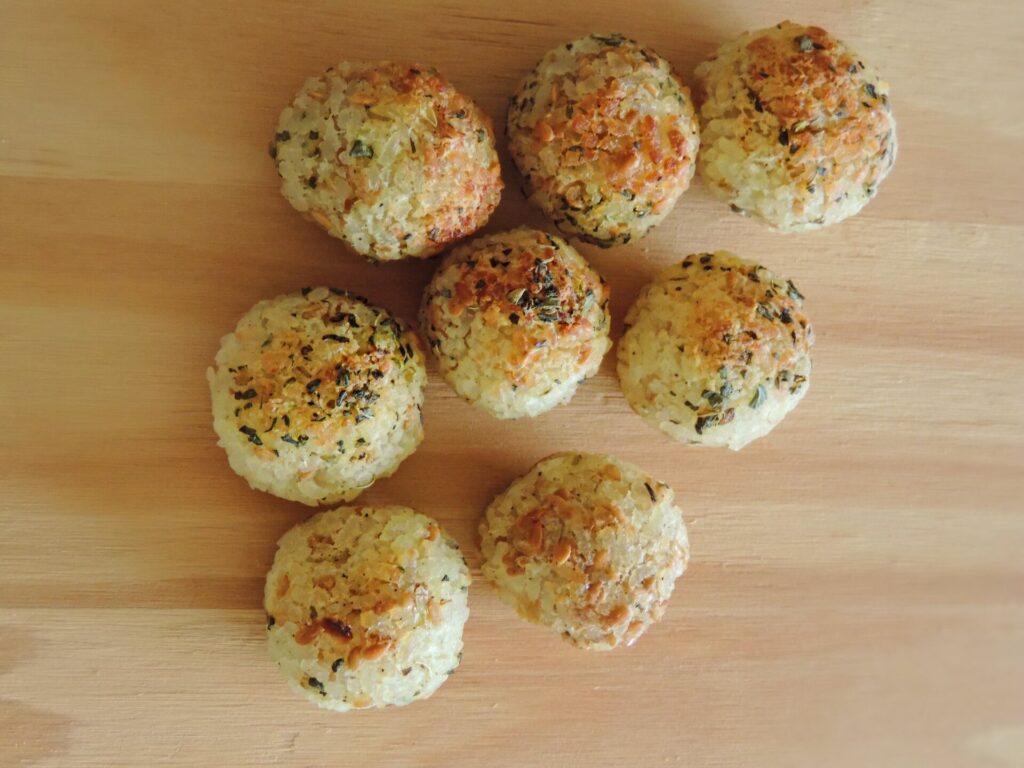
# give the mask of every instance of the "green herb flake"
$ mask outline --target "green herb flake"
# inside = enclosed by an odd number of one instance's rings
[[[767,391],[763,384],[759,384],[755,393],[749,404],[751,408],[756,410],[764,403],[767,398]]]
[[[713,408],[722,403],[722,396],[717,392],[709,390],[705,390],[702,392],[702,396]]]
[[[801,35],[794,39],[800,51],[806,53],[814,50],[814,43],[811,37],[807,35]]]
[[[703,434],[704,429],[714,426],[719,423],[720,416],[716,413],[698,417],[696,421],[695,427],[697,434]]]
[[[357,138],[353,143],[348,154],[353,157],[372,158],[374,154],[373,148],[365,144]]]
[[[239,431],[247,436],[250,443],[259,446],[263,445],[262,441],[254,428],[247,426],[239,427]]]

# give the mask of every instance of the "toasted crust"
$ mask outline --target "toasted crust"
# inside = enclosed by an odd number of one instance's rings
[[[511,100],[507,121],[510,152],[524,178],[531,200],[547,213],[562,230],[602,246],[625,243],[644,234],[667,215],[692,178],[699,139],[696,119],[689,91],[665,60],[652,51],[618,35],[590,35],[550,50],[524,80]]]
[[[769,432],[800,400],[809,386],[814,331],[803,309],[803,298],[792,282],[776,277],[770,270],[725,251],[693,255],[666,270],[645,288],[626,316],[626,330],[618,350],[618,373],[627,402],[648,422],[682,442],[739,448]]]
[[[536,415],[570,399],[580,381],[596,372],[609,345],[608,289],[604,281],[566,241],[538,230],[522,228],[481,238],[457,249],[445,258],[425,291],[420,316],[422,330],[437,358],[444,376],[462,396],[500,419]]]
[[[308,79],[291,104],[282,112],[270,151],[282,180],[282,193],[298,211],[369,259],[382,260],[431,256],[483,226],[499,202],[502,186],[491,121],[472,101],[458,92],[432,68],[397,63],[357,64],[342,62],[319,77]]]
[[[468,570],[457,545],[435,521],[406,507],[344,507],[323,512],[289,530],[279,541],[276,556],[267,577],[264,596],[270,653],[294,688],[319,706],[336,710],[406,704],[431,695],[458,666],[461,656],[463,626],[468,616],[467,594],[470,581]]]
[[[351,499],[380,476],[388,476],[422,439],[421,408],[426,377],[421,343],[415,334],[386,312],[347,292],[320,287],[258,303],[240,321],[234,332],[224,337],[214,365],[207,373],[213,399],[214,425],[233,468],[255,488],[308,504],[319,504]]]
[[[714,56],[697,67],[696,76],[702,131],[701,173],[714,195],[729,202],[737,212],[756,217],[781,230],[798,231],[828,226],[858,212],[868,202],[893,166],[897,150],[895,123],[891,113],[888,85],[852,51],[821,28],[784,22],[775,27],[746,34],[720,48]]]
[[[493,500],[480,527],[484,576],[494,584],[503,600],[515,607],[522,618],[545,625],[579,648],[605,650],[633,643],[649,626],[660,619],[677,580],[687,566],[689,546],[681,510],[675,505],[673,489],[644,474],[639,468],[604,455],[566,452],[544,458]]]

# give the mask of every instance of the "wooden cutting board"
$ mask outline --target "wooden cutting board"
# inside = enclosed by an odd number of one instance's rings
[[[0,5],[0,667],[0,764],[54,766],[246,765],[541,766],[1023,766],[1024,758],[1024,283],[1024,91],[1018,65],[1024,9],[1019,0],[973,4],[928,0],[793,1],[785,8],[747,1],[649,2],[272,2],[8,0]],[[690,524],[694,557],[664,620],[630,650],[585,654],[518,620],[479,578],[472,589],[463,665],[433,699],[401,710],[340,715],[318,711],[290,693],[264,651],[261,586],[279,535],[310,511],[247,489],[214,443],[204,371],[224,334],[254,301],[319,282],[349,287],[411,319],[431,263],[369,266],[299,218],[281,197],[266,145],[279,111],[306,77],[342,59],[410,59],[434,64],[502,124],[507,95],[546,49],[592,30],[619,30],[656,48],[689,79],[695,64],[727,38],[786,16],[826,27],[874,63],[891,83],[902,150],[894,172],[862,215],[824,232],[784,237],[732,214],[696,183],[667,221],[642,242],[608,251],[580,246],[612,286],[616,337],[627,306],[660,267],[691,252],[727,248],[764,262],[799,284],[818,335],[811,393],[778,430],[740,453],[686,448],[649,429],[628,409],[617,388],[612,357],[569,405],[534,420],[498,424],[463,404],[432,370],[425,412],[427,439],[396,476],[371,488],[361,502],[409,504],[439,519],[458,538],[478,575],[477,520],[488,499],[539,457],[563,449],[599,449],[636,463],[676,488]],[[545,222],[525,204],[505,154],[506,193],[489,230]]]

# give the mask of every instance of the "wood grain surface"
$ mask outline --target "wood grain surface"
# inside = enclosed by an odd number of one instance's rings
[[[1024,766],[1024,189],[1024,90],[1019,69],[1024,11],[1019,0],[967,4],[948,0],[796,0],[784,6],[739,0],[679,2],[276,2],[3,0],[0,20],[0,765],[79,766],[219,765],[558,766]],[[730,248],[793,278],[805,294],[818,337],[813,384],[805,400],[772,435],[737,454],[676,445],[634,417],[618,391],[612,356],[569,405],[534,420],[499,424],[463,404],[432,370],[425,411],[427,440],[394,477],[372,487],[360,501],[407,504],[436,517],[458,538],[478,576],[477,520],[490,497],[544,454],[579,448],[612,452],[675,486],[690,524],[694,557],[665,618],[634,647],[609,654],[582,653],[514,617],[480,578],[473,586],[463,665],[433,699],[403,709],[338,715],[317,710],[289,692],[263,647],[262,583],[279,535],[310,511],[251,490],[230,471],[213,435],[204,373],[222,336],[256,300],[320,282],[349,287],[411,319],[432,263],[368,265],[298,217],[283,199],[265,147],[279,111],[307,76],[343,59],[410,59],[434,64],[501,124],[507,96],[546,49],[592,30],[618,30],[652,45],[690,79],[693,67],[725,39],[786,17],[826,27],[875,64],[891,83],[902,148],[894,172],[862,215],[823,232],[785,237],[732,214],[696,182],[667,221],[642,242],[609,251],[580,247],[611,283],[616,337],[627,306],[660,267],[693,251]],[[488,230],[545,221],[525,204],[507,154],[502,156],[507,192]]]

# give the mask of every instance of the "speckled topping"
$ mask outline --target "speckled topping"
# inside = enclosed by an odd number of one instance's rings
[[[567,452],[546,457],[494,499],[486,511],[480,528],[485,577],[494,584],[503,600],[514,606],[525,619],[546,625],[573,644],[584,649],[606,650],[634,642],[650,625],[660,619],[677,580],[687,566],[689,547],[682,511],[675,505],[673,489],[644,474],[639,468],[604,455]]]
[[[460,394],[499,418],[534,415],[570,398],[579,382],[596,371],[609,345],[608,289],[604,281],[565,240],[537,230],[522,228],[481,238],[453,251],[442,263],[424,293],[420,324],[445,376]]]
[[[401,704],[431,695],[458,666],[462,645],[462,629],[468,615],[467,598],[470,576],[455,540],[445,534],[434,520],[404,507],[345,507],[320,513],[284,534],[266,581],[264,601],[271,655],[295,688],[322,707],[340,710]]]
[[[821,28],[784,22],[775,27],[746,34],[722,47],[695,71],[702,129],[701,173],[715,195],[729,202],[737,212],[759,217],[781,230],[805,230],[832,224],[857,212],[873,196],[895,161],[897,147],[895,125],[889,102],[888,85],[852,51]]]
[[[619,346],[618,369],[623,391],[632,407],[649,422],[684,442],[740,447],[766,433],[801,399],[809,383],[813,330],[803,310],[803,297],[791,281],[783,280],[765,268],[726,251],[692,255],[668,269],[644,289],[626,317],[626,331]]]
[[[429,256],[482,227],[498,204],[502,185],[490,119],[469,99],[458,92],[432,68],[387,62],[366,64],[344,62],[307,81],[292,103],[282,112],[270,150],[282,179],[282,192],[295,208],[369,259],[384,260]]]
[[[215,426],[235,470],[257,488],[307,503],[324,503],[351,498],[380,475],[388,473],[423,439],[420,412],[425,375],[422,347],[415,334],[386,312],[347,292],[320,287],[262,302],[244,316],[233,333],[225,337],[209,377],[214,403]]]
[[[606,247],[640,237],[667,215],[692,178],[699,140],[697,123],[689,92],[667,62],[653,51],[619,35],[589,35],[549,51],[525,79],[512,99],[506,120],[510,152],[524,178],[531,200],[546,212],[563,231]]]

